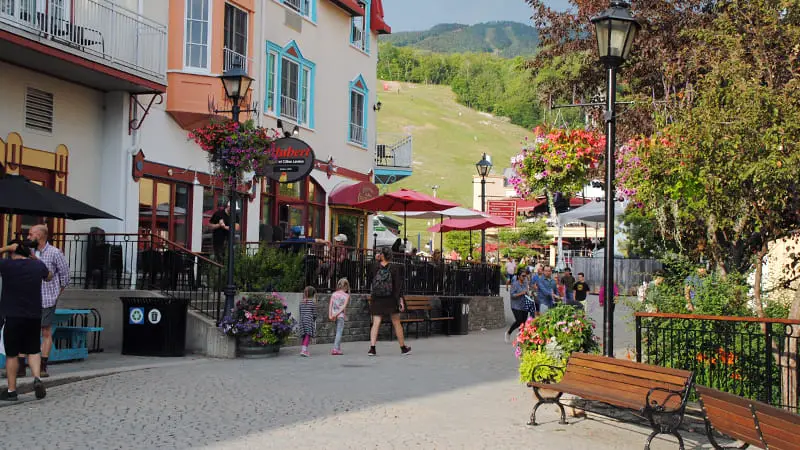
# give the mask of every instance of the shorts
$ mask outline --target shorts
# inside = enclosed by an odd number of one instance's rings
[[[54,318],[56,308],[54,305],[53,307],[43,308],[42,309],[41,325],[40,323],[41,328],[44,328],[52,326]]]
[[[39,354],[41,350],[40,335],[41,328],[40,319],[6,317],[3,332],[3,340],[7,357],[16,357],[21,354],[33,355]]]

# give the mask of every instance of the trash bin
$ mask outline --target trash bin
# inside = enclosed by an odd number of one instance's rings
[[[163,356],[180,357],[185,355],[188,299],[149,297],[121,297],[123,308],[123,327],[122,354],[126,355],[147,356]]]
[[[443,310],[444,310],[455,319],[448,321],[447,333],[453,335],[465,335],[469,334],[469,304],[471,299],[468,297],[442,297],[441,300]]]

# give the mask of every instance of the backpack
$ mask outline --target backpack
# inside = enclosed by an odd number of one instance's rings
[[[392,275],[388,265],[385,267],[379,267],[372,281],[372,295],[378,297],[388,297],[393,294]]]

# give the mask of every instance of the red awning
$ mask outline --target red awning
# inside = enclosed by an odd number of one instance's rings
[[[365,12],[364,7],[361,6],[357,0],[331,0],[331,4],[332,3],[354,16],[364,16]]]
[[[545,199],[523,200],[525,199],[515,199],[517,206],[517,212],[527,212],[532,211],[541,206],[546,204],[547,200]]]
[[[378,197],[379,193],[378,187],[374,184],[367,181],[352,184],[340,186],[334,189],[329,196],[329,205],[349,206]]]

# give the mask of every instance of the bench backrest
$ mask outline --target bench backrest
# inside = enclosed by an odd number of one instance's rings
[[[760,402],[752,401],[753,408],[756,414],[762,434],[762,439],[766,443],[770,450],[796,450],[800,449],[800,415]]]
[[[764,448],[764,444],[757,428],[752,407],[752,401],[738,396],[699,385],[695,385],[695,389],[700,397],[700,401],[707,421],[713,428],[719,432],[748,444]]]
[[[405,307],[407,311],[427,311],[432,310],[432,297],[428,296],[408,295],[404,296]]]
[[[650,396],[651,401],[657,401],[659,405],[674,409],[678,408],[685,402],[692,379],[692,372],[683,370],[660,367],[630,361],[576,352],[570,356],[562,383],[568,382],[580,385],[588,385],[604,387],[618,391],[622,391],[643,405],[648,393],[653,388],[660,388],[678,392],[680,395],[671,395],[662,391],[654,391]]]

